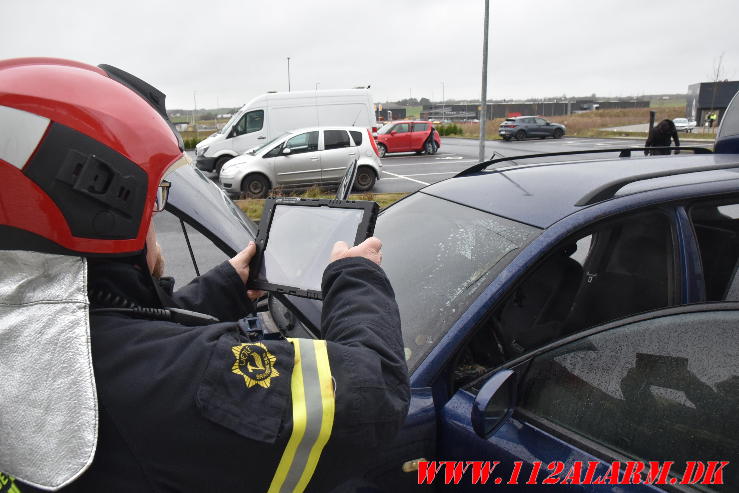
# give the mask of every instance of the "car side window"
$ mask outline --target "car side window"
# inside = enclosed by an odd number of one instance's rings
[[[525,411],[524,415],[549,422],[614,450],[619,454],[643,460],[670,461],[683,465],[686,460],[706,459],[735,460],[739,444],[739,362],[738,311],[713,311],[682,313],[643,320],[599,333],[553,350],[533,359],[520,386],[518,409]],[[739,486],[739,471],[726,468],[724,478],[727,485]]]
[[[541,125],[545,125],[547,124],[546,120],[539,118],[535,118],[535,120],[536,124]]]
[[[497,355],[488,351],[483,358],[474,357],[471,364],[469,355],[465,356],[467,365],[473,364],[479,376],[502,363],[568,335],[610,320],[676,304],[679,300],[675,278],[673,236],[668,216],[660,211],[650,211],[626,216],[597,225],[578,234],[557,246],[515,286],[481,326],[474,338],[476,346],[497,348]],[[455,377],[455,388],[465,384]],[[463,378],[468,381],[475,376],[468,373]]]
[[[395,127],[391,130],[398,133],[407,133],[409,130],[409,124],[406,123],[396,124]]]
[[[286,142],[284,148],[291,148],[291,155],[309,152],[313,152],[318,150],[318,131],[313,131],[300,134],[291,138]]]
[[[699,246],[704,277],[707,301],[739,301],[739,275],[737,271],[739,264],[739,200],[735,199],[729,202],[718,202],[695,204],[690,209],[690,216]]]
[[[264,110],[256,110],[245,113],[234,128],[234,136],[246,134],[262,130],[264,121]]]
[[[349,132],[356,146],[361,146],[363,141],[363,132],[359,131],[351,131]]]
[[[324,146],[325,150],[338,149],[348,147],[350,147],[350,141],[349,136],[347,132],[343,130],[324,130]]]
[[[414,123],[413,126],[413,131],[416,132],[426,132],[428,129],[428,124],[426,123]]]

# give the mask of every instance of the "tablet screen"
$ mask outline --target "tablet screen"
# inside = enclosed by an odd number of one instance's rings
[[[329,257],[335,241],[345,241],[350,247],[354,244],[358,228],[363,219],[364,211],[360,209],[348,209],[321,207],[290,206],[277,204],[273,213],[267,242],[257,278],[261,281],[308,290],[320,291],[323,272],[329,261]]]

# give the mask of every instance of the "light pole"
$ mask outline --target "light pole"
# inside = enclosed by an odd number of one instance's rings
[[[442,86],[442,122],[444,121],[445,111],[445,86],[444,82],[441,82]]]
[[[488,37],[489,15],[489,0],[485,0],[484,29],[483,55],[482,66],[481,110],[480,113],[480,135],[478,159],[479,162],[483,162],[485,158],[486,124],[487,114],[487,71],[488,49]]]
[[[290,57],[287,57],[287,66],[288,84],[288,92],[292,91],[291,90],[290,71]]]

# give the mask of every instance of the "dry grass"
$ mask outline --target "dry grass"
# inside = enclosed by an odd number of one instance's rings
[[[630,109],[611,109],[592,111],[578,114],[546,117],[547,120],[565,125],[567,129],[567,136],[590,137],[596,137],[615,136],[611,133],[605,132],[599,129],[645,123],[649,123],[649,108],[634,108]],[[684,106],[672,106],[668,107],[653,108],[656,112],[656,122],[668,118],[672,119],[683,116],[685,112]],[[479,138],[479,123],[457,123],[463,130],[462,138]],[[486,139],[499,139],[498,128],[503,118],[489,120],[486,124]]]
[[[377,202],[382,209],[408,195],[408,193],[391,193],[379,194],[368,192],[349,195],[349,200],[364,200]],[[242,209],[250,219],[257,221],[261,219],[265,199],[240,199],[234,201],[236,205]],[[278,189],[272,196],[298,196],[304,198],[320,198],[331,199],[335,198],[335,194],[330,194],[320,190],[318,187],[312,187],[301,194],[288,194]]]

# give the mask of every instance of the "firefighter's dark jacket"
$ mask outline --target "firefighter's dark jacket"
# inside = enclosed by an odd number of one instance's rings
[[[129,492],[134,491],[267,492],[292,431],[291,382],[295,346],[286,340],[261,341],[274,358],[274,372],[267,385],[249,383],[239,371],[234,349],[250,341],[234,322],[191,327],[160,321],[146,320],[121,313],[92,313],[91,320],[92,353],[99,405],[100,426],[97,450],[91,468],[62,491]],[[331,263],[325,271],[322,284],[324,296],[322,328],[335,387],[335,412],[332,431],[306,491],[326,491],[360,471],[362,460],[395,435],[407,412],[409,393],[399,315],[392,288],[382,269],[364,258],[347,258]],[[250,308],[242,281],[227,261],[173,294],[179,306],[230,321],[246,316]],[[105,290],[145,307],[155,302],[143,274],[131,265],[112,262],[91,267],[90,282],[93,288]],[[18,484],[21,491],[32,491],[27,485]]]

